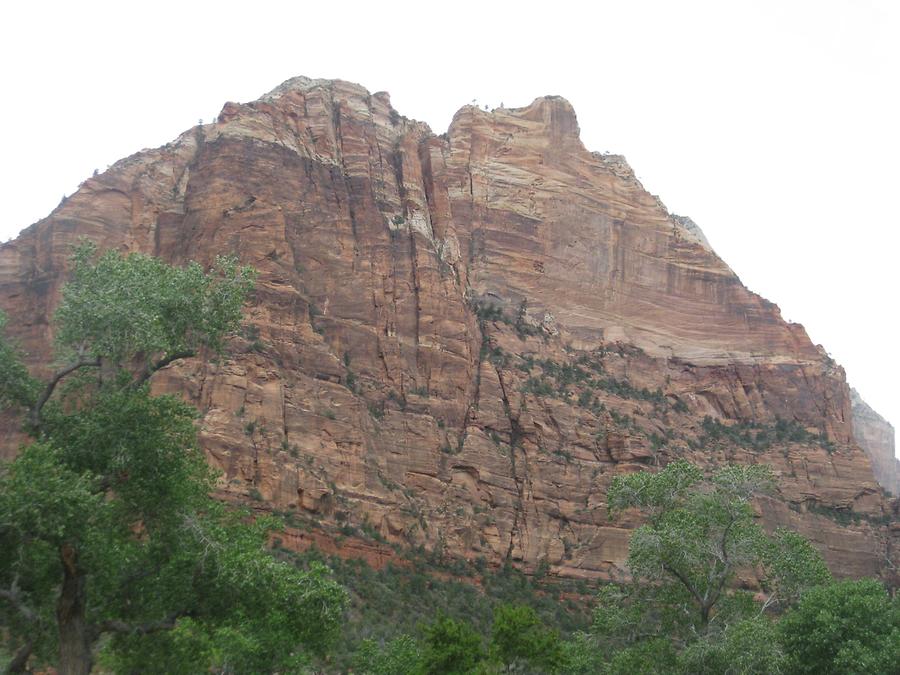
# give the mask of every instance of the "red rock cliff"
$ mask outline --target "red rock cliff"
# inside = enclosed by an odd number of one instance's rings
[[[748,291],[689,219],[675,216],[643,188],[622,157],[588,152],[581,144],[575,112],[565,99],[545,96],[520,109],[461,108],[442,137],[393,110],[388,96],[345,82],[294,78],[252,104],[227,103],[215,123],[192,128],[168,146],[135,154],[86,182],[52,214],[0,248],[0,305],[14,317],[15,331],[39,371],[50,355],[48,324],[73,242],[86,236],[104,247],[147,252],[176,263],[232,251],[262,272],[243,338],[234,340],[226,357],[171,366],[154,379],[157,389],[182,392],[202,410],[201,438],[211,462],[223,471],[222,487],[237,495],[260,494],[267,504],[327,522],[368,523],[393,542],[444,546],[451,553],[498,562],[508,557],[530,570],[544,560],[559,574],[589,577],[621,576],[631,522],[609,522],[603,501],[611,476],[685,456],[700,463],[767,462],[779,473],[779,494],[758,504],[768,525],[788,524],[815,540],[836,572],[852,575],[880,575],[891,555],[890,508],[855,437],[845,374],[771,303]]]

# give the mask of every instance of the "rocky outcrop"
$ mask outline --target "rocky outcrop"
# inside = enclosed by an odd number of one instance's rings
[[[855,389],[851,389],[851,399],[854,440],[869,456],[875,477],[879,484],[895,496],[900,496],[900,462],[895,455],[895,431],[893,426],[870,407],[866,403]]]
[[[850,394],[842,371],[771,303],[748,291],[689,219],[673,215],[641,186],[622,157],[585,151],[573,108],[562,97],[541,97],[525,108],[485,110],[466,105],[440,137],[394,110],[388,96],[345,82],[294,78],[252,104],[227,103],[215,123],[194,127],[167,146],[135,154],[88,181],[49,216],[0,249],[0,302],[38,372],[51,356],[49,324],[72,244],[86,236],[104,247],[152,253],[176,264],[232,251],[261,272],[243,336],[233,340],[226,355],[176,364],[157,374],[155,388],[183,394],[202,411],[201,439],[211,462],[222,471],[222,490],[317,523],[360,529],[392,543],[423,545],[498,563],[508,558],[528,570],[544,563],[561,575],[600,578],[621,577],[631,523],[607,520],[605,491],[614,474],[660,465],[680,455],[707,465],[730,461],[770,463],[779,476],[779,494],[758,505],[768,525],[788,524],[815,540],[836,572],[849,575],[878,575],[891,554],[890,508],[854,435]]]

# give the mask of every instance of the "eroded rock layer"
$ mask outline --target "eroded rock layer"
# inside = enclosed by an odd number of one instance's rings
[[[400,544],[438,546],[455,555],[514,561],[529,571],[542,563],[563,576],[621,577],[632,520],[609,522],[603,500],[611,477],[685,456],[706,465],[729,461],[770,463],[779,475],[779,494],[758,504],[767,525],[789,525],[817,542],[834,570],[847,575],[881,575],[891,554],[891,510],[855,433],[844,374],[798,325],[783,322],[777,307],[747,290],[688,218],[676,217],[643,188],[622,157],[586,152],[571,105],[560,97],[541,97],[525,108],[486,111],[464,106],[443,136],[393,110],[388,96],[346,82],[294,78],[252,104],[227,103],[215,123],[195,127],[167,146],[131,156],[86,182],[52,214],[0,249],[0,300],[37,372],[45,368],[52,350],[48,324],[73,243],[86,236],[105,248],[152,253],[176,264],[232,252],[261,272],[245,330],[222,357],[181,362],[157,374],[156,389],[182,393],[202,411],[201,438],[211,462],[223,472],[222,489],[275,508]]]

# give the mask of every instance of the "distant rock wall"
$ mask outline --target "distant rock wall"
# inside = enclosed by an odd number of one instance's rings
[[[900,496],[900,462],[895,455],[895,431],[893,426],[870,407],[866,403],[855,389],[851,389],[851,401],[852,407],[854,439],[869,455],[876,481],[895,496]]]
[[[389,97],[346,82],[293,78],[254,103],[226,103],[216,122],[191,129],[167,146],[135,154],[83,183],[59,208],[0,249],[0,302],[35,371],[46,372],[52,351],[49,325],[73,243],[85,236],[106,248],[151,253],[175,264],[232,252],[261,271],[246,330],[221,358],[173,364],[153,379],[157,391],[180,392],[201,410],[200,437],[211,463],[222,471],[221,489],[237,499],[260,495],[267,507],[301,514],[327,528],[351,524],[396,544],[437,546],[455,555],[514,561],[527,571],[547,563],[555,574],[589,578],[621,578],[633,521],[608,521],[604,494],[613,476],[685,457],[707,466],[729,461],[771,463],[779,479],[778,494],[757,504],[767,526],[789,525],[817,542],[835,572],[856,576],[881,574],[894,544],[886,523],[897,505],[885,499],[851,418],[851,399],[843,372],[771,303],[747,290],[688,218],[674,216],[641,186],[622,157],[587,152],[580,142],[575,112],[564,98],[544,97],[523,108],[486,111],[466,105],[441,137],[392,109]],[[18,442],[12,434],[3,451],[11,456]]]

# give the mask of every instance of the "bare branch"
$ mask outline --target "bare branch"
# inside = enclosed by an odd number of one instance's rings
[[[196,355],[195,350],[182,350],[168,354],[153,364],[148,364],[131,386],[138,387],[145,383],[154,373],[177,360],[191,357]]]
[[[100,358],[92,360],[80,360],[70,365],[55,373],[47,384],[43,392],[33,407],[30,412],[30,422],[35,429],[39,429],[41,422],[41,411],[52,395],[59,382],[65,377],[73,372],[85,367],[100,367]]]
[[[776,592],[773,592],[769,594],[764,602],[760,608],[759,613],[760,616],[763,615],[768,608],[780,602]]]
[[[702,607],[704,604],[704,598],[702,598],[689,579],[678,570],[667,563],[663,563],[663,568],[677,578],[686,588]]]
[[[171,614],[165,618],[160,620],[141,624],[130,624],[120,620],[107,620],[96,625],[94,629],[97,634],[108,632],[112,632],[124,634],[133,634],[144,635],[174,629],[178,619],[185,616],[189,616],[191,612],[186,610],[182,610]]]
[[[24,619],[30,622],[37,620],[37,613],[27,605],[25,603],[22,598],[15,581],[10,589],[0,589],[0,598],[8,600]]]

